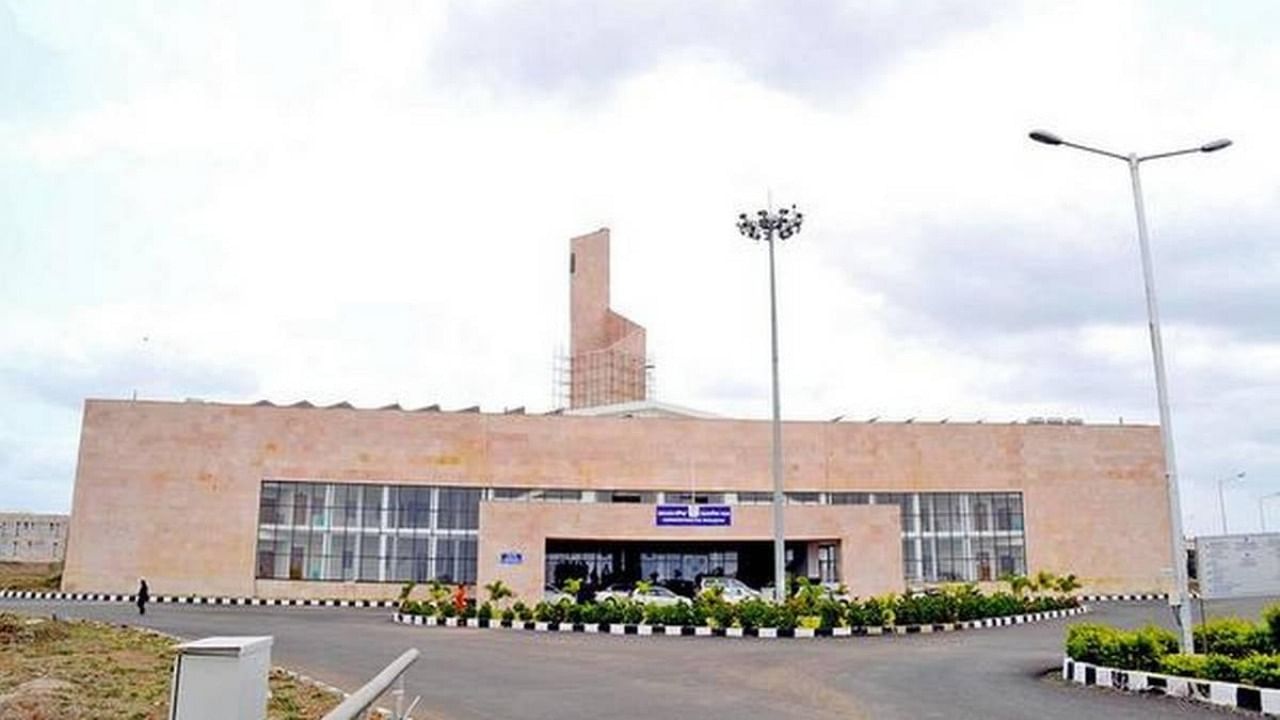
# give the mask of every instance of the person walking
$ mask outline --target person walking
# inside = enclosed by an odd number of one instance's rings
[[[146,604],[149,600],[149,590],[145,579],[140,578],[139,582],[139,586],[136,597],[136,603],[138,607],[140,615],[145,615],[145,608]]]

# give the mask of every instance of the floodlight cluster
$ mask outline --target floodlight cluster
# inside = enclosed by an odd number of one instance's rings
[[[766,239],[771,241],[775,234],[781,239],[785,240],[800,231],[804,215],[793,205],[789,208],[782,208],[775,213],[765,210],[758,210],[754,219],[746,213],[739,214],[738,229],[742,235],[754,240]]]

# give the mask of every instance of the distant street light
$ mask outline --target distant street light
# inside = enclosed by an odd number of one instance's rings
[[[1123,161],[1129,166],[1137,222],[1154,367],[1170,509],[1171,561],[1178,600],[1178,614],[1181,633],[1182,653],[1193,653],[1191,608],[1188,588],[1178,484],[1157,302],[1148,237],[1148,232],[1138,165],[1145,161],[1193,153],[1218,151],[1231,145],[1231,141],[1226,139],[1215,140],[1193,148],[1142,156],[1131,153],[1127,155],[1066,141],[1054,134],[1043,130],[1036,130],[1029,133],[1032,140],[1051,146],[1065,146]]]
[[[769,262],[772,358],[772,423],[773,439],[772,458],[774,541],[774,595],[778,601],[786,600],[787,594],[785,563],[784,507],[784,492],[782,470],[780,407],[778,361],[778,340],[774,259],[774,237],[785,240],[800,231],[803,216],[793,204],[790,209],[783,208],[774,213],[770,210],[759,210],[753,219],[745,213],[740,214],[737,226],[741,234],[753,240],[765,240],[769,248]]]
[[[1280,498],[1280,492],[1273,492],[1259,498],[1258,503],[1259,509],[1260,525],[1261,531],[1265,533],[1267,530],[1264,506],[1265,502],[1270,499]]]
[[[1243,470],[1218,480],[1218,491],[1223,535],[1228,535],[1228,530],[1227,517],[1225,509],[1225,502],[1224,487],[1225,483],[1234,480],[1242,479],[1247,475]]]

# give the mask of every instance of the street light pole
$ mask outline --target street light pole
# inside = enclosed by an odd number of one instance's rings
[[[1246,473],[1242,471],[1218,480],[1218,489],[1222,530],[1223,535],[1227,535],[1228,531],[1227,516],[1225,510],[1225,502],[1224,487],[1225,483],[1231,480],[1244,478]]]
[[[1170,517],[1171,561],[1177,597],[1182,653],[1193,653],[1191,607],[1188,586],[1177,473],[1158,308],[1148,236],[1148,230],[1139,170],[1140,162],[1200,152],[1213,152],[1228,147],[1232,141],[1224,139],[1212,141],[1197,147],[1143,156],[1131,153],[1127,155],[1067,141],[1047,131],[1037,130],[1028,134],[1032,140],[1051,146],[1061,145],[1127,162],[1130,171],[1145,288],[1149,330],[1154,364],[1162,443],[1165,459],[1165,471]]]
[[[772,468],[773,490],[774,558],[774,596],[780,602],[785,600],[787,591],[785,567],[784,494],[782,467],[779,376],[779,364],[774,247],[775,238],[784,240],[799,232],[804,217],[793,205],[790,209],[784,208],[775,213],[770,210],[759,210],[755,219],[750,219],[746,213],[739,214],[738,227],[741,234],[753,240],[764,240],[769,248],[772,392]]]

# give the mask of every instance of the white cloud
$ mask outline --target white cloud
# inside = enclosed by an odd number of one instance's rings
[[[606,224],[614,229],[614,305],[648,328],[663,399],[732,414],[768,414],[768,321],[765,250],[736,236],[733,217],[766,201],[801,203],[809,224],[779,252],[783,404],[792,417],[988,418],[1060,415],[1151,421],[1154,411],[1126,175],[1121,164],[1030,144],[1025,131],[1040,124],[1084,141],[1147,152],[1230,133],[1238,148],[1151,167],[1146,176],[1160,278],[1169,278],[1166,326],[1184,477],[1205,478],[1222,465],[1249,464],[1257,493],[1272,489],[1280,461],[1264,440],[1280,429],[1280,418],[1250,412],[1250,397],[1271,392],[1280,350],[1265,314],[1219,317],[1222,269],[1238,277],[1238,308],[1269,297],[1279,265],[1259,235],[1274,231],[1280,172],[1273,165],[1280,108],[1268,88],[1280,65],[1280,52],[1263,42],[1241,50],[1227,35],[1150,4],[1131,2],[1048,7],[1030,4],[979,24],[960,21],[914,45],[906,38],[869,70],[842,60],[813,72],[858,74],[857,82],[781,83],[777,74],[697,43],[656,44],[642,62],[617,66],[594,95],[568,96],[438,75],[440,44],[464,41],[443,11],[381,5],[377,12],[332,7],[192,13],[178,8],[142,21],[113,13],[98,38],[85,18],[62,25],[58,6],[23,8],[21,23],[44,44],[61,50],[80,80],[101,80],[104,93],[81,111],[6,125],[0,158],[26,175],[12,187],[42,202],[14,209],[11,246],[18,261],[0,276],[12,289],[0,309],[0,349],[23,357],[22,371],[53,361],[79,370],[52,375],[65,389],[181,396],[202,393],[292,401],[549,407],[552,353],[566,335],[566,238]],[[74,422],[50,419],[16,372],[0,379],[13,418],[42,417],[9,436],[74,445]],[[1229,238],[1203,237],[1224,224]]]

